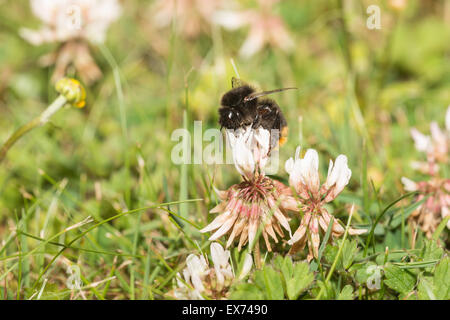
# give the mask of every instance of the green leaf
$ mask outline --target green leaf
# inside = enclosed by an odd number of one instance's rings
[[[355,240],[351,241],[347,240],[345,240],[342,251],[342,257],[341,255],[342,263],[344,269],[348,269],[352,264],[358,250],[357,245],[357,241]]]
[[[401,242],[401,234],[400,229],[398,229],[396,230],[387,232],[384,241],[384,245],[392,250],[398,249],[402,247]]]
[[[446,257],[437,265],[435,270],[434,279],[435,295],[437,299],[442,300],[446,300],[450,299],[450,266],[449,268],[450,258]]]
[[[260,289],[260,288],[250,283],[241,283],[234,287],[230,295],[230,299],[233,300],[262,300],[266,299],[264,294]]]
[[[384,282],[385,284],[392,289],[400,293],[407,293],[411,291],[414,287],[416,282],[416,278],[407,271],[393,265],[389,265],[384,268],[386,279]]]
[[[439,260],[442,258],[444,250],[439,246],[435,240],[429,240],[427,239],[423,241],[423,248],[421,254],[423,261],[426,261]],[[433,266],[425,268],[426,272],[430,272],[433,270]]]
[[[424,240],[424,246],[422,250],[422,257],[424,261],[433,260],[440,260],[443,254],[443,250],[437,243],[437,241],[429,240]]]
[[[263,290],[265,289],[264,272],[263,274],[262,270],[256,270],[254,274],[254,279],[255,285],[259,287]]]
[[[429,276],[421,276],[418,286],[418,295],[419,299],[424,300],[450,300],[450,271],[449,264],[450,258],[446,256],[435,268],[433,277]]]
[[[270,266],[265,266],[262,271],[256,272],[259,280],[258,282],[264,284],[265,291],[266,293],[267,299],[272,300],[282,300],[284,297],[284,293],[282,281],[280,274]]]
[[[305,262],[300,262],[295,264],[293,271],[293,276],[290,278],[285,278],[287,295],[290,300],[296,300],[303,291],[305,291],[314,280],[314,275],[309,269],[309,265]]]
[[[345,241],[342,248],[342,252],[337,264],[337,269],[342,269],[342,268],[346,269],[350,268],[353,262],[356,257],[358,251],[357,244],[356,240],[352,241],[346,240]],[[338,246],[327,245],[324,251],[323,255],[326,261],[332,264],[337,254],[339,245],[342,243],[342,239],[337,241]]]
[[[450,216],[446,216],[439,224],[435,231],[433,235],[433,240],[438,240],[440,235],[444,229],[446,229],[447,224],[450,219]]]
[[[337,298],[337,300],[353,300],[353,289],[351,285],[346,285],[338,295]]]
[[[330,283],[326,284],[324,281],[318,280],[317,280],[316,285],[315,287],[311,289],[312,295],[317,297],[320,292],[324,292],[323,293],[320,298],[323,300],[328,300],[332,299],[336,296],[335,295],[332,284]]]
[[[372,274],[373,273],[368,273],[367,270],[370,266],[376,266],[377,264],[371,261],[370,261],[360,268],[358,269],[357,270],[355,277],[358,283],[362,284],[366,284],[368,280],[368,279]]]
[[[280,256],[278,256],[275,262],[278,266],[281,271],[284,278],[286,282],[287,283],[289,279],[291,279],[294,273],[294,269],[292,261],[290,257],[288,256],[287,255],[284,259]]]
[[[338,248],[339,247],[328,244],[330,245],[327,245],[324,251],[323,255],[326,261],[331,264],[334,260],[336,256],[338,251]]]
[[[433,278],[431,277],[420,277],[420,280],[418,286],[418,296],[420,300],[435,300],[436,298],[434,291],[435,291],[433,283]]]

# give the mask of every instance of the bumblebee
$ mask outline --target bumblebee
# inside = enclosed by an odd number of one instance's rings
[[[221,101],[221,106],[219,110],[219,122],[222,128],[235,130],[239,128],[244,128],[250,126],[254,129],[261,127],[271,132],[275,129],[279,131],[278,142],[280,146],[286,142],[287,138],[287,122],[278,104],[273,99],[259,99],[262,97],[274,93],[296,88],[284,88],[268,91],[256,92],[254,88],[233,77],[232,80],[232,89],[223,95]]]

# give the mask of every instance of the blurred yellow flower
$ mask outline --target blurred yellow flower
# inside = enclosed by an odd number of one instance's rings
[[[75,79],[69,78],[62,78],[56,83],[55,88],[57,92],[64,96],[67,100],[67,102],[79,108],[83,108],[85,105],[86,93],[85,89],[79,81]]]

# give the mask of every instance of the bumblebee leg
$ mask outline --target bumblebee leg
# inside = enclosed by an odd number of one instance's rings
[[[284,145],[287,141],[288,137],[288,127],[286,126],[282,128],[281,133],[279,140],[279,146],[280,146]]]

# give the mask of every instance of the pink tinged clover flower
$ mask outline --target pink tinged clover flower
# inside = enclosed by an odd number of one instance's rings
[[[154,26],[158,29],[170,27],[172,23],[175,23],[179,32],[187,38],[192,38],[197,37],[201,32],[209,33],[211,29],[211,18],[218,9],[223,8],[226,2],[222,0],[157,0],[152,7],[152,15],[151,19]]]
[[[233,158],[236,168],[243,178],[243,182],[233,185],[228,190],[217,192],[221,201],[210,213],[220,213],[211,223],[200,231],[204,233],[215,231],[208,240],[213,241],[229,233],[226,245],[227,249],[234,241],[238,239],[238,251],[247,243],[251,243],[255,240],[258,228],[261,228],[261,232],[268,250],[271,251],[270,239],[278,243],[278,237],[284,238],[283,228],[291,235],[288,217],[286,211],[295,209],[295,200],[291,194],[291,190],[280,182],[271,179],[264,174],[264,167],[268,162],[270,150],[270,131],[260,128],[255,130],[248,128],[239,130],[234,133],[227,131],[233,154]]]
[[[253,264],[251,255],[247,254],[245,258],[241,274],[236,278],[233,272],[230,262],[230,252],[224,249],[219,243],[213,242],[210,247],[212,265],[211,267],[203,255],[190,254],[186,260],[186,267],[182,272],[177,274],[177,285],[174,289],[172,295],[177,299],[184,300],[189,299],[202,300],[206,297],[210,297],[216,299],[226,298],[230,285],[237,279],[243,279],[251,270]]]
[[[347,157],[344,155],[339,155],[334,163],[330,160],[327,178],[324,184],[320,185],[319,172],[319,160],[317,151],[313,149],[308,149],[303,158],[300,157],[300,146],[296,151],[295,158],[290,158],[285,164],[285,168],[289,175],[289,183],[295,190],[297,194],[297,206],[304,214],[301,220],[300,225],[288,242],[292,247],[290,251],[291,254],[301,250],[308,244],[309,253],[308,258],[309,262],[314,257],[318,258],[318,250],[320,243],[320,229],[326,232],[331,221],[331,216],[323,205],[335,199],[348,183],[351,176],[351,171],[348,167],[347,162]],[[332,232],[332,236],[337,237],[341,236],[345,231],[337,219],[333,219]],[[348,232],[352,235],[358,235],[366,232],[367,230],[350,228]]]
[[[418,224],[427,237],[431,238],[442,219],[445,219],[450,213],[450,179],[444,179],[439,176],[439,164],[448,165],[449,158],[448,155],[450,148],[450,105],[447,109],[445,117],[445,130],[441,130],[436,122],[432,122],[430,126],[431,136],[426,136],[413,127],[410,131],[417,150],[426,153],[427,157],[427,162],[413,161],[412,167],[430,176],[429,180],[416,182],[404,177],[401,180],[406,191],[418,191],[419,193],[415,200],[416,202],[421,201],[426,197],[423,203],[417,207],[409,217],[409,221],[415,224]],[[450,220],[446,225],[450,230]]]
[[[99,43],[104,42],[107,30],[110,24],[120,16],[121,10],[118,0],[29,0],[33,14],[43,22],[44,26],[38,30],[34,30],[22,28],[20,34],[33,45],[40,45],[44,43],[59,42],[82,38],[92,42]]]
[[[430,127],[431,137],[423,134],[415,128],[412,128],[410,132],[415,144],[416,149],[421,152],[425,152],[427,155],[427,162],[414,162],[413,167],[421,171],[432,175],[435,174],[438,169],[437,163],[447,164],[449,159],[448,155],[450,148],[450,105],[447,109],[445,117],[445,130],[442,130],[436,122],[431,122]]]
[[[219,10],[214,14],[213,19],[215,23],[224,27],[230,30],[234,30],[242,27],[249,26],[248,36],[241,47],[239,53],[243,58],[249,58],[261,50],[267,45],[277,47],[286,52],[291,51],[294,47],[294,43],[282,19],[274,14],[273,4],[279,1],[267,0],[258,0],[260,5],[258,9],[253,9],[242,11]]]
[[[238,172],[245,178],[251,180],[255,175],[264,174],[264,168],[269,160],[270,146],[270,132],[267,130],[262,128],[254,129],[248,127],[244,129],[239,129],[235,131],[229,130],[226,131],[227,137],[231,147],[233,156],[233,161]]]
[[[419,195],[416,197],[415,202],[422,201],[426,196],[427,199],[415,209],[409,217],[409,220],[416,224],[418,224],[428,238],[432,238],[434,232],[443,218],[444,220],[450,213],[450,179],[443,179],[438,177],[434,177],[428,181],[415,182],[403,176],[401,180],[405,190],[410,192],[419,191]],[[447,223],[447,228],[450,228],[450,219]]]

